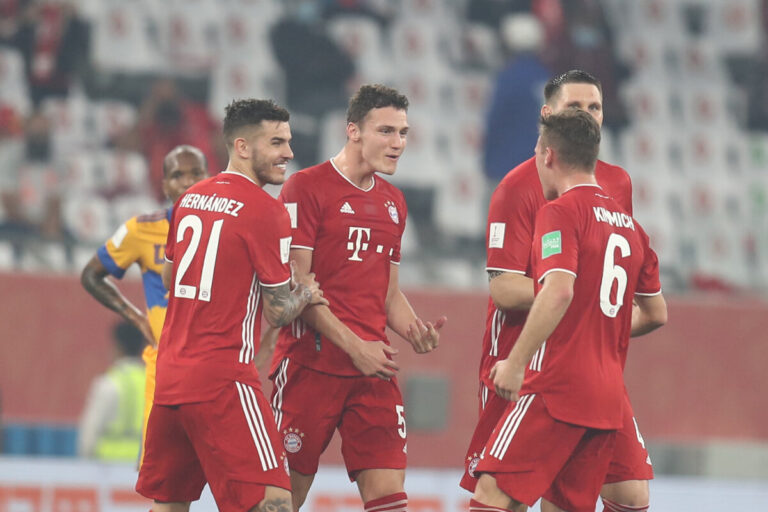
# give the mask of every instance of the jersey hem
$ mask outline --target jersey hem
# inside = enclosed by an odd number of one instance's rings
[[[547,275],[553,272],[557,271],[567,273],[575,277],[576,279],[577,275],[575,272],[566,269],[560,268],[554,268],[548,270],[542,275],[539,277],[538,282],[541,283]]]
[[[518,274],[525,275],[525,271],[509,269],[497,267],[487,267],[484,269],[488,272],[493,271],[499,271],[507,273],[513,273]]]
[[[289,278],[285,280],[285,281],[273,284],[269,284],[261,282],[262,281],[259,282],[261,286],[268,287],[275,287],[283,285],[289,282],[290,282],[291,279]]]

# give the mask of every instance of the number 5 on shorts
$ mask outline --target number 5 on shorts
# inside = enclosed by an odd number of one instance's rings
[[[398,428],[398,433],[402,439],[406,439],[406,426],[404,414],[404,406],[400,405],[396,405],[395,407],[398,418],[398,426],[402,428]]]

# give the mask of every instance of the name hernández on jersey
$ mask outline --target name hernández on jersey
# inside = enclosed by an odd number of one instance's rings
[[[191,193],[184,196],[180,203],[180,207],[215,212],[224,213],[238,218],[238,212],[244,205],[244,203],[225,197],[217,197],[217,194],[209,195]]]
[[[612,226],[616,226],[635,230],[634,223],[632,217],[622,212],[608,211],[603,207],[597,206],[593,206],[593,209],[597,222],[605,222]]]

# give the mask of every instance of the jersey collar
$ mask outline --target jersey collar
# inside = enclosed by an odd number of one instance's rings
[[[360,187],[355,184],[337,168],[335,163],[332,158],[329,161],[334,170],[345,180],[354,187],[361,191],[368,192],[374,188],[375,184],[375,175],[371,176],[372,180],[371,185],[366,189]]]

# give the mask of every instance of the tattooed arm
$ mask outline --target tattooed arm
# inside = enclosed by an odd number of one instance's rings
[[[328,301],[323,298],[323,294],[314,278],[313,272],[300,276],[292,291],[289,283],[276,286],[262,286],[264,311],[264,316],[273,327],[282,327],[294,320],[304,309],[308,305],[322,304],[328,306]]]

